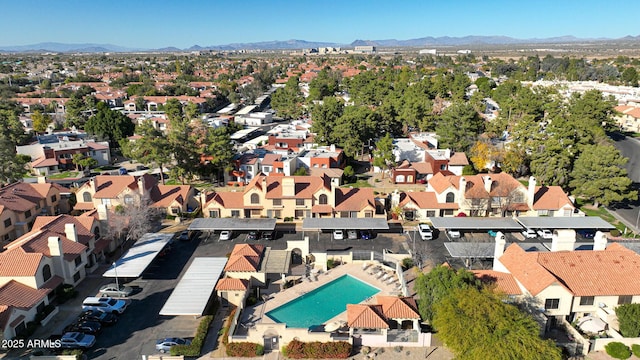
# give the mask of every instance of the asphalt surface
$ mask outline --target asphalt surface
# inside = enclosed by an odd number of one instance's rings
[[[640,189],[640,141],[636,139],[619,134],[614,134],[611,136],[614,141],[614,146],[620,151],[623,156],[629,158],[625,167],[627,170],[629,178],[633,181],[633,185],[635,189]],[[640,232],[639,226],[640,224],[640,202],[637,198],[635,201],[626,203],[620,206],[609,209],[630,228],[635,230],[635,232]]]

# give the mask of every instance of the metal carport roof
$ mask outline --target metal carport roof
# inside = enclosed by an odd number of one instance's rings
[[[451,257],[458,258],[494,258],[495,243],[483,242],[484,243],[458,242],[445,242],[444,244],[449,253]]]
[[[471,230],[520,230],[524,227],[511,218],[486,218],[464,217],[432,217],[431,220],[432,224],[435,228],[444,229]]]
[[[260,230],[258,231],[274,230],[277,219],[263,219],[241,218],[197,218],[189,225],[188,230],[212,231],[217,230],[237,230],[241,231],[246,230]]]
[[[579,216],[575,217],[519,217],[515,219],[527,228],[560,229],[615,229],[615,227],[602,219],[602,218],[595,216]]]
[[[189,267],[160,311],[159,315],[189,315],[198,316],[203,314],[220,276],[227,261],[227,257],[195,257]]]
[[[166,245],[174,235],[173,233],[147,233],[134,243],[131,247],[121,258],[116,261],[116,266],[111,266],[103,275],[103,277],[116,277],[136,278],[140,276],[157,255]]]
[[[304,218],[302,226],[302,230],[306,231],[309,230],[323,230],[321,229],[330,230],[340,229],[353,230],[363,229],[372,230],[388,230],[389,228],[386,219],[378,218]]]

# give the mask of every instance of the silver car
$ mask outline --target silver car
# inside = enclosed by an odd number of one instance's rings
[[[170,351],[171,347],[177,345],[190,345],[192,340],[180,338],[163,338],[165,339],[161,339],[157,340],[156,345],[156,350],[160,351],[161,353],[165,353],[169,351]]]
[[[100,288],[99,293],[101,297],[127,297],[131,295],[133,291],[133,288],[123,285],[118,285],[114,283],[104,285]]]

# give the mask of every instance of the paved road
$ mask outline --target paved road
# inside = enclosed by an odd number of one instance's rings
[[[622,154],[629,159],[626,165],[628,176],[633,180],[635,189],[640,189],[640,141],[633,138],[624,136],[620,134],[615,134],[611,136],[614,141],[614,145]],[[629,227],[634,228],[636,232],[640,232],[638,219],[640,219],[640,203],[637,199],[636,201],[629,203],[628,206],[616,209],[613,210],[617,216],[623,220]]]

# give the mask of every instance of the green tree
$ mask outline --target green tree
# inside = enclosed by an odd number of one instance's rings
[[[470,287],[453,291],[435,304],[435,313],[433,324],[438,330],[438,337],[456,354],[456,358],[462,360],[482,360],[486,359],[507,360],[516,359],[539,360],[558,360],[562,359],[560,350],[551,339],[544,340],[539,337],[540,327],[533,317],[519,310],[516,306],[504,302],[502,297],[488,290],[480,290]]]
[[[596,207],[600,204],[608,205],[614,202],[637,199],[638,195],[637,191],[631,189],[632,180],[627,176],[627,172],[624,166],[628,159],[624,158],[617,149],[610,145],[585,145],[582,149],[582,151],[575,161],[569,185],[574,189],[573,194],[579,197],[585,198],[593,201]]]
[[[345,108],[341,117],[337,120],[333,129],[333,135],[337,143],[341,145],[345,154],[350,157],[354,158],[363,150],[364,144],[368,142],[368,139],[374,136],[377,120],[377,114],[368,108],[360,106],[350,106]]]
[[[39,133],[43,133],[47,130],[48,126],[52,121],[51,117],[47,114],[44,114],[39,111],[34,111],[31,116],[33,123],[33,130]]]
[[[280,88],[273,93],[271,99],[271,105],[278,115],[286,119],[295,119],[300,117],[303,113],[302,103],[303,99],[302,94],[299,88],[299,78],[294,76],[289,78],[284,88]]]
[[[0,106],[0,127],[2,134],[0,137],[0,183],[6,184],[18,180],[27,173],[26,164],[30,159],[29,157],[19,156],[16,151],[16,146],[21,144],[27,137],[21,124],[18,119],[18,109],[10,104],[2,103]]]
[[[194,173],[200,162],[200,150],[197,145],[200,141],[199,135],[195,133],[190,121],[183,116],[177,117],[176,113],[170,117],[169,130],[167,134],[167,138],[169,142],[169,147],[172,151],[174,166],[171,170],[172,176],[179,179],[184,184]]]
[[[462,151],[466,152],[476,140],[478,135],[484,130],[484,121],[471,105],[464,103],[454,103],[444,111],[436,126],[436,133],[440,136],[439,147],[444,148],[449,148],[455,151]]]
[[[375,149],[373,153],[374,160],[373,161],[373,165],[382,169],[383,169],[383,179],[384,177],[384,171],[392,168],[395,164],[395,157],[393,153],[393,139],[388,132],[384,137],[380,138],[375,145]]]
[[[322,100],[324,97],[333,96],[336,91],[338,91],[338,87],[341,79],[341,73],[332,71],[328,67],[321,70],[315,78],[310,81],[309,86],[309,94],[308,101],[318,100]]]
[[[164,174],[163,170],[165,165],[170,163],[172,151],[167,137],[159,130],[154,127],[152,122],[148,120],[136,127],[136,134],[141,137],[133,142],[126,139],[120,141],[123,153],[127,156],[148,166],[157,166],[160,170],[161,182],[165,184]]]
[[[431,323],[434,318],[434,306],[448,296],[455,290],[464,288],[481,286],[479,282],[470,271],[462,269],[456,271],[448,266],[440,265],[435,267],[429,272],[420,274],[416,280],[415,290],[420,300],[418,304],[421,317]]]
[[[349,165],[345,167],[343,173],[344,180],[347,184],[348,183],[352,182],[353,178],[355,175],[355,171],[351,165]]]
[[[633,67],[628,67],[622,72],[621,77],[621,79],[623,83],[623,84],[636,87],[638,86],[638,74],[635,68]]]
[[[87,156],[84,155],[80,153],[75,153],[72,158],[72,162],[76,165],[76,169],[77,171],[79,166],[81,171],[82,170],[89,169],[98,165],[98,164],[97,160],[91,157]]]
[[[88,120],[85,126],[85,130],[90,134],[97,136],[100,139],[109,140],[113,147],[118,147],[119,141],[126,138],[129,136],[133,135],[135,126],[129,118],[120,112],[115,110],[111,110],[105,103],[101,102],[97,104],[97,113]]]
[[[214,174],[216,174],[217,180],[222,178],[223,171],[231,166],[231,161],[235,153],[230,138],[230,130],[227,126],[223,126],[216,128],[209,127],[207,132],[205,150],[205,154],[211,156],[210,164],[213,169]]]
[[[313,121],[311,131],[317,134],[316,141],[318,144],[325,145],[335,144],[337,142],[333,132],[333,130],[344,111],[344,105],[341,101],[334,97],[325,97],[322,104],[313,105],[311,112],[311,117]]]
[[[618,318],[620,329],[621,334],[625,337],[634,338],[640,336],[640,304],[635,303],[633,304],[625,304],[618,306],[615,310],[616,314]]]

